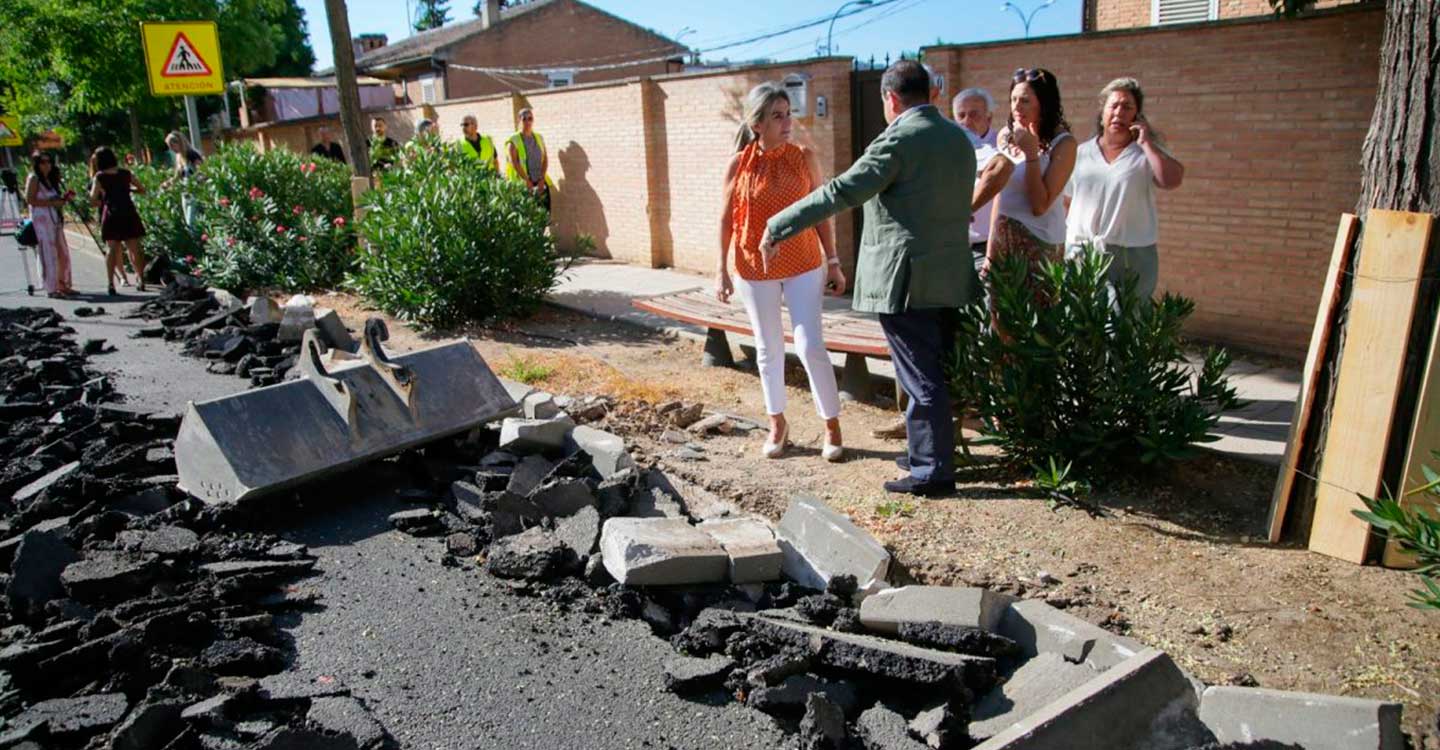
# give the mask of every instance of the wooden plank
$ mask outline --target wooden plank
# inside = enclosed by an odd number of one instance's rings
[[[1433,455],[1440,447],[1440,321],[1437,321],[1429,349],[1425,373],[1418,395],[1418,406],[1412,426],[1404,464],[1399,501],[1402,506],[1409,509],[1422,509],[1433,517],[1440,517],[1440,500],[1430,493],[1409,494],[1414,490],[1428,483],[1423,470],[1424,465],[1440,472],[1440,462]],[[1386,567],[1413,568],[1419,564],[1414,555],[1401,550],[1398,542],[1391,540],[1386,545],[1382,561]]]
[[[1419,283],[1434,221],[1430,215],[1372,209],[1366,221],[1362,250],[1349,304],[1349,321],[1341,357],[1331,420],[1325,440],[1309,546],[1310,550],[1356,563],[1365,562],[1371,535],[1369,525],[1351,513],[1364,507],[1357,493],[1373,497],[1380,492],[1388,437],[1392,425]]]
[[[1341,274],[1348,266],[1359,227],[1359,220],[1355,215],[1346,213],[1341,216],[1330,263],[1324,284],[1300,384],[1300,388],[1279,475],[1272,497],[1268,527],[1270,543],[1279,542],[1283,534],[1283,527],[1295,480],[1298,460],[1313,407],[1316,384],[1331,333],[1335,307],[1339,300]]]

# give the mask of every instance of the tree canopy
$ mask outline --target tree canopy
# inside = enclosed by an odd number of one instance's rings
[[[304,13],[296,0],[111,0],[102,4],[80,0],[0,0],[0,90],[0,107],[22,119],[22,129],[31,132],[54,128],[71,139],[114,127],[134,114],[130,129],[140,125],[164,128],[175,120],[179,102],[149,95],[139,28],[140,21],[181,20],[214,20],[219,30],[225,79],[256,74],[308,74],[315,59],[305,31]]]

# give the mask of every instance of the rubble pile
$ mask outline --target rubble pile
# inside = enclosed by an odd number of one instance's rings
[[[618,436],[575,423],[563,408],[574,401],[516,389],[525,416],[506,419],[478,436],[438,443],[404,456],[425,479],[406,493],[421,506],[391,516],[393,528],[417,536],[444,537],[446,566],[473,567],[510,582],[513,591],[600,616],[642,620],[676,649],[662,676],[666,689],[707,704],[732,700],[768,714],[796,732],[800,747],[817,750],[1090,748],[1147,750],[1397,748],[1399,720],[1396,704],[1230,687],[1202,688],[1165,654],[1074,617],[1038,599],[1022,600],[986,589],[894,585],[891,555],[874,538],[814,497],[796,497],[779,524],[744,514],[732,505],[677,486],[665,473],[637,465]]]
[[[50,310],[0,309],[0,456],[0,567],[5,604],[0,611],[0,747],[202,750],[212,748],[381,748],[391,743],[385,731],[345,687],[328,678],[311,679],[284,672],[291,656],[272,620],[277,612],[312,603],[296,581],[310,573],[316,562],[303,546],[232,527],[223,516],[178,492],[172,448],[179,419],[145,412],[114,402],[109,379],[86,369],[86,354],[105,351],[104,341],[72,342],[59,316]]]
[[[154,321],[153,325],[141,329],[136,336],[162,338],[183,343],[183,354],[208,361],[207,370],[212,373],[248,379],[253,387],[272,385],[295,373],[304,330],[317,329],[323,343],[332,349],[354,352],[356,342],[332,309],[315,308],[313,299],[297,294],[282,308],[267,296],[259,296],[243,301],[222,290],[206,288],[192,277],[177,274],[155,298],[146,302],[128,315]]]

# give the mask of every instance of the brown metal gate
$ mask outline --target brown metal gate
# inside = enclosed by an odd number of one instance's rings
[[[852,137],[852,159],[858,159],[874,138],[886,128],[880,91],[880,82],[885,69],[875,67],[873,61],[869,66],[860,64],[852,71],[851,84]],[[851,212],[854,224],[854,234],[857,250],[863,227],[863,212],[857,209]]]

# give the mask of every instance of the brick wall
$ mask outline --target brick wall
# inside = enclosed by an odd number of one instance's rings
[[[676,45],[634,24],[584,4],[566,1],[552,3],[515,16],[449,50],[446,57],[451,61],[481,67],[525,68],[556,67],[565,61],[588,60],[595,64],[650,58],[676,51]],[[460,98],[547,87],[549,79],[539,74],[496,77],[486,73],[451,67],[447,69],[449,98]],[[636,66],[579,72],[573,81],[576,85],[641,76],[659,75],[668,72],[667,62],[661,61]]]
[[[652,126],[660,135],[656,146],[661,150],[669,193],[669,236],[661,244],[668,249],[666,264],[687,270],[712,272],[718,256],[718,230],[725,170],[734,152],[734,139],[742,117],[743,99],[751,87],[765,81],[778,81],[792,72],[810,73],[808,116],[796,119],[793,139],[816,149],[824,180],[848,167],[851,161],[850,61],[830,59],[792,66],[775,66],[704,75],[673,76],[656,79],[658,101]],[[836,224],[836,245],[847,268],[852,268],[854,247],[851,221],[844,215]],[[826,117],[816,116],[816,97],[826,97],[828,110]]]
[[[656,264],[647,208],[650,204],[645,136],[644,96],[648,81],[636,80],[617,84],[576,89],[530,92],[526,97],[535,114],[535,129],[545,139],[549,162],[548,173],[557,187],[552,202],[554,233],[561,248],[572,249],[576,235],[582,232],[595,238],[597,255],[649,266]]]
[[[1103,31],[1153,26],[1153,0],[1085,0],[1084,13],[1087,31]],[[1272,16],[1275,11],[1269,0],[1217,0],[1217,20],[1234,20],[1246,18]],[[1321,10],[1365,2],[1368,0],[1317,0],[1313,4],[1314,9]]]
[[[1354,209],[1360,182],[1359,157],[1375,99],[1383,9],[1374,7],[1338,11],[1295,20],[1262,19],[1252,22],[1047,39],[1043,42],[928,48],[924,55],[961,87],[987,86],[1001,103],[996,123],[1005,122],[1009,74],[1017,67],[1042,64],[1055,72],[1064,94],[1068,118],[1079,138],[1092,136],[1099,89],[1112,77],[1132,73],[1145,85],[1147,114],[1187,169],[1183,186],[1160,197],[1161,288],[1191,297],[1198,305],[1189,331],[1194,335],[1284,356],[1303,357],[1333,243],[1339,213]]]

